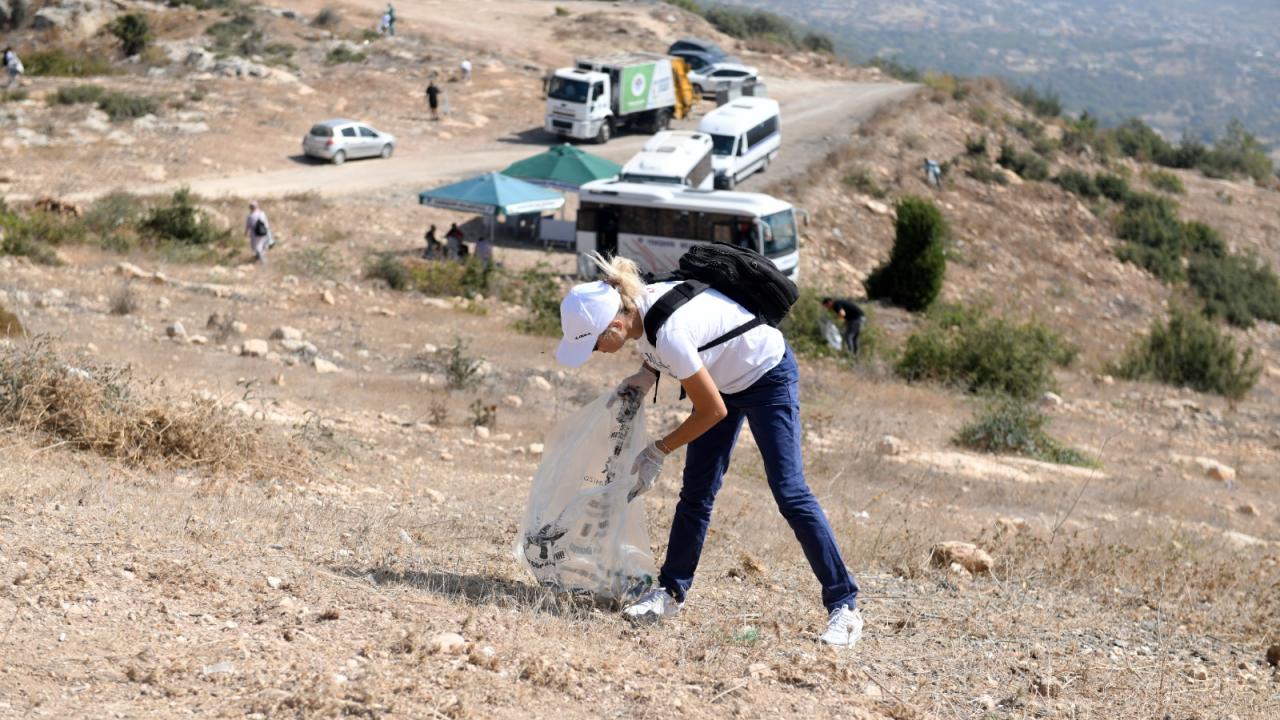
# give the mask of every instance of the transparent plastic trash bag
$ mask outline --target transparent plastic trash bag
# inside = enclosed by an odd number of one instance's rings
[[[637,480],[630,472],[635,458],[648,444],[641,396],[635,391],[620,396],[611,408],[605,405],[615,393],[612,389],[560,423],[547,440],[544,458],[533,479],[525,518],[515,544],[515,558],[527,566],[541,585],[559,591],[591,594],[603,600],[625,601],[639,596],[652,587],[656,573],[642,502],[628,502],[627,496]]]
[[[823,337],[826,342],[831,349],[838,350],[842,349],[843,345],[843,338],[839,328],[832,320],[824,316],[820,318],[820,326]]]

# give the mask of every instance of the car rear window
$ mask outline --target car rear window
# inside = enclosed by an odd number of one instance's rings
[[[320,137],[332,137],[333,133],[330,127],[323,125],[314,125],[310,131],[310,135]]]

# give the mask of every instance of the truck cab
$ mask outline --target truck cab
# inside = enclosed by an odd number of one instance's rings
[[[613,89],[611,78],[607,73],[574,68],[556,70],[549,83],[546,102],[545,129],[549,132],[581,139],[595,139],[599,142],[606,142],[613,133],[610,120],[613,113],[611,100]]]

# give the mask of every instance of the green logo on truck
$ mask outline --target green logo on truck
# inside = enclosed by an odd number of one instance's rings
[[[620,79],[622,95],[620,106],[620,114],[627,114],[648,109],[650,102],[650,93],[652,85],[654,65],[650,64],[623,68]]]

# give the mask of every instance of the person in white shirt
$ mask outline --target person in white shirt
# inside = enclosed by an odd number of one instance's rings
[[[254,252],[256,261],[265,264],[267,251],[274,243],[266,214],[261,209],[256,201],[250,203],[250,210],[245,222],[245,231],[250,245],[250,249]]]
[[[713,503],[744,420],[748,423],[763,458],[769,485],[779,509],[792,528],[820,585],[829,620],[820,640],[834,646],[853,646],[861,637],[863,621],[855,603],[858,588],[843,561],[829,523],[804,479],[799,412],[798,369],[793,354],[778,329],[762,324],[714,347],[699,349],[755,318],[750,312],[715,289],[698,294],[670,315],[657,331],[654,345],[647,341],[643,319],[656,300],[677,283],[644,284],[633,261],[617,257],[607,260],[597,255],[593,258],[606,279],[574,286],[561,302],[562,339],[556,351],[557,361],[576,369],[597,352],[615,353],[634,339],[644,360],[642,368],[619,384],[617,393],[646,392],[655,385],[659,371],[677,378],[693,403],[693,413],[672,432],[650,444],[637,458],[631,471],[637,478],[632,496],[650,490],[661,471],[665,457],[678,447],[688,446],[680,494],[657,587],[622,612],[634,622],[656,622],[679,613],[694,576],[711,517]]]

